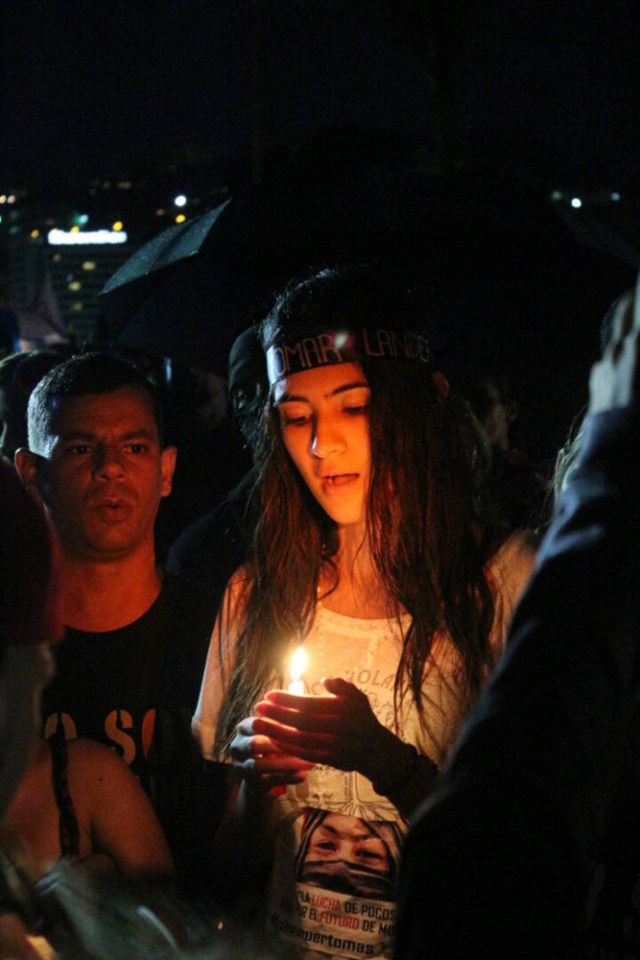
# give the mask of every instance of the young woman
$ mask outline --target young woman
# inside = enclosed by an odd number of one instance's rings
[[[530,571],[531,557],[519,535],[499,545],[481,515],[477,477],[480,449],[468,414],[450,394],[446,382],[436,369],[413,302],[363,268],[340,272],[326,270],[284,291],[262,328],[271,390],[259,463],[261,514],[250,558],[230,583],[214,632],[194,724],[205,757],[233,761],[239,782],[222,835],[247,872],[262,850],[273,855],[266,914],[268,925],[293,945],[318,956],[388,956],[395,914],[392,891],[400,842],[409,814],[428,794],[457,729],[499,653],[513,604]],[[289,691],[291,655],[302,644],[309,660],[302,676],[304,695]]]

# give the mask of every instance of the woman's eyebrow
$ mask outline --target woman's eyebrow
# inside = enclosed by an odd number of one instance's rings
[[[365,380],[363,381],[358,381],[342,385],[325,395],[325,399],[353,389],[362,388],[369,389],[369,383]]]
[[[335,387],[335,389],[324,395],[324,400],[353,389],[362,388],[370,389],[368,381],[356,381]],[[309,403],[309,398],[303,395],[298,395],[286,393],[276,402],[276,406],[289,402],[298,402]]]
[[[279,406],[284,403],[291,402],[309,402],[307,398],[301,395],[297,395],[285,393],[275,402],[275,406]]]

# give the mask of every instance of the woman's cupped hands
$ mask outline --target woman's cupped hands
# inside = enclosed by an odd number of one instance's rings
[[[307,771],[318,763],[347,771],[357,771],[368,777],[376,772],[392,734],[377,720],[367,696],[353,684],[341,678],[328,678],[322,681],[327,695],[296,695],[283,690],[269,691],[257,705],[253,715],[240,723],[235,737],[231,744],[231,754],[235,765],[250,785],[259,785],[266,790],[302,782],[306,777]]]

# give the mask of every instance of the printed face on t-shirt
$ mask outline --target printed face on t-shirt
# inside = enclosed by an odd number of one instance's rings
[[[313,827],[300,871],[300,878],[303,882],[350,895],[361,896],[377,899],[384,899],[391,896],[392,878],[394,866],[389,848],[380,835],[368,824],[356,817],[334,813],[326,813],[318,823]]]

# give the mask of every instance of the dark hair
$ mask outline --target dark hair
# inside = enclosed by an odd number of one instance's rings
[[[12,458],[15,450],[28,444],[27,422],[27,407],[31,393],[42,377],[64,360],[63,356],[53,351],[45,350],[34,350],[13,354],[0,360],[0,387],[4,392],[7,431],[3,437],[3,452],[8,458]]]
[[[257,328],[253,326],[243,331],[235,340],[230,350],[228,364],[228,380],[230,393],[238,385],[247,380],[254,380],[260,378],[266,378],[266,362],[262,345]]]
[[[399,618],[403,607],[413,618],[405,636],[395,683],[396,712],[403,697],[410,691],[424,725],[423,682],[435,634],[447,632],[460,657],[460,713],[467,711],[493,661],[490,633],[494,617],[493,595],[483,570],[487,557],[475,492],[477,432],[465,420],[465,407],[439,392],[429,365],[418,361],[372,359],[361,363],[371,388],[369,416],[372,457],[372,477],[368,501],[369,531],[374,562]],[[242,598],[243,616],[239,631],[237,662],[219,721],[218,740],[227,739],[272,678],[282,674],[285,638],[304,635],[314,616],[321,571],[331,569],[337,546],[335,523],[319,507],[285,450],[275,409],[269,409],[258,458],[262,512],[247,565]],[[283,332],[290,338],[353,324],[415,330],[424,326],[420,309],[408,294],[361,267],[344,271],[324,270],[310,279],[287,287],[262,325],[264,348]]]
[[[2,530],[2,549],[0,553],[0,662],[9,637],[12,642],[38,642],[39,622],[50,587],[53,566],[50,533],[43,510],[24,488],[14,468],[0,461],[0,526]]]
[[[116,355],[104,352],[94,352],[75,356],[55,368],[42,379],[31,395],[28,411],[29,446],[36,452],[40,450],[50,432],[52,420],[60,404],[69,398],[108,393],[123,387],[134,387],[146,395],[150,403],[159,434],[160,446],[164,446],[164,419],[160,398],[156,387],[134,364]]]

